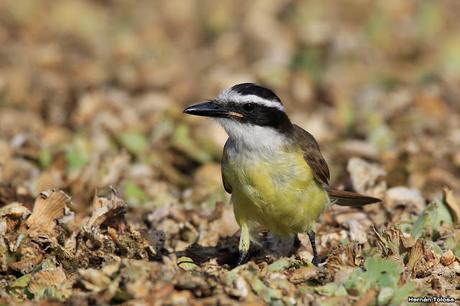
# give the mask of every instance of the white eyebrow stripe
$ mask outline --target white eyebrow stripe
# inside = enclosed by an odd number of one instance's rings
[[[230,90],[225,90],[219,95],[217,99],[222,101],[239,103],[243,103],[250,102],[269,107],[273,107],[279,109],[280,111],[284,111],[284,106],[280,103],[277,101],[270,100],[262,98],[256,95],[242,95],[234,91]]]

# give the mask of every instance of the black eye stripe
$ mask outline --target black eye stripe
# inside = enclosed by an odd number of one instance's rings
[[[228,111],[232,111],[244,115],[241,117],[233,117],[233,119],[243,123],[249,123],[255,125],[272,127],[277,129],[280,131],[288,130],[291,126],[290,121],[285,112],[275,107],[271,107],[252,102],[246,103],[229,102],[225,103],[225,107]],[[247,109],[249,105],[254,109],[251,110]]]
[[[254,103],[247,103],[242,105],[242,109],[246,112],[250,112],[254,111],[255,107],[256,108]]]

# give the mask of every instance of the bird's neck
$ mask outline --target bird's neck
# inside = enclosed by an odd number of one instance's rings
[[[244,124],[227,119],[220,119],[219,122],[226,131],[232,144],[237,148],[241,150],[273,152],[279,152],[281,148],[289,142],[287,135],[271,127],[260,126],[248,124]]]

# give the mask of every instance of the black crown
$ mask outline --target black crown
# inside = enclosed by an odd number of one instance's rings
[[[231,89],[236,92],[237,92],[242,95],[255,95],[264,99],[279,102],[281,105],[281,101],[280,99],[273,91],[269,89],[253,83],[243,83],[235,85]]]

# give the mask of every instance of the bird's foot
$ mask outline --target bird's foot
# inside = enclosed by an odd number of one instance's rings
[[[237,266],[244,265],[242,264],[246,263],[249,258],[249,253],[247,252],[240,252],[239,255],[237,263]]]
[[[313,255],[312,264],[316,266],[317,267],[319,266],[321,262],[319,257],[318,254],[316,246],[315,232],[313,231],[309,231],[308,234],[310,240],[313,253]]]
[[[312,259],[312,264],[317,267],[319,267],[319,266],[321,262],[320,258],[318,256],[314,256]]]

